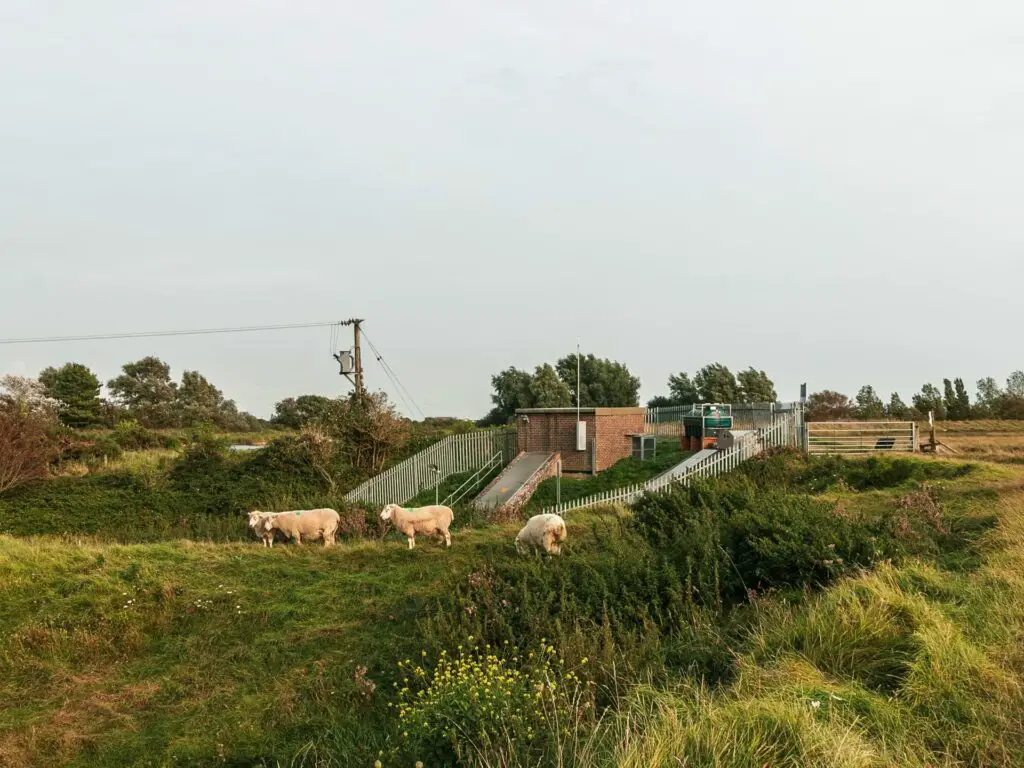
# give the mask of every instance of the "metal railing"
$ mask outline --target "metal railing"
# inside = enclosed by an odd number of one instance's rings
[[[645,493],[664,490],[676,484],[688,486],[693,478],[712,477],[731,471],[747,460],[770,448],[784,446],[798,446],[800,438],[796,413],[787,413],[776,416],[774,425],[763,429],[756,430],[740,439],[735,446],[727,450],[719,451],[688,469],[685,473],[675,476],[665,474],[646,482],[607,491],[545,508],[542,512],[559,514],[570,511],[602,504],[617,503],[628,504],[637,500]]]
[[[752,430],[771,427],[777,413],[790,410],[790,404],[764,402],[762,403],[730,403],[734,429]],[[672,406],[647,408],[645,414],[645,433],[661,435],[678,435],[681,431],[681,422],[683,417],[692,413],[693,405]]]
[[[502,464],[507,464],[516,454],[516,429],[505,429],[487,430],[448,436],[391,468],[371,478],[347,494],[344,499],[349,502],[395,503],[403,504],[423,490],[455,474],[480,468],[500,453]]]
[[[485,464],[481,467],[469,478],[446,498],[443,502],[444,506],[451,506],[457,503],[471,493],[475,491],[482,482],[484,482],[491,472],[504,465],[502,452],[498,452]]]
[[[916,422],[809,422],[805,425],[804,448],[809,455],[837,454],[844,455],[859,455],[889,452],[916,452],[918,445],[918,435]]]

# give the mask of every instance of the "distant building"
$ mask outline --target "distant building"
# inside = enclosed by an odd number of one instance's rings
[[[622,459],[630,457],[633,453],[633,436],[645,433],[645,407],[605,408],[580,408],[579,419],[585,423],[586,450],[577,450],[577,408],[546,408],[520,409],[516,411],[517,445],[519,452],[560,453],[564,473],[595,473],[603,471]]]

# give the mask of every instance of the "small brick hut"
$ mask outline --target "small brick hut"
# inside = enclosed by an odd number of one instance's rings
[[[576,430],[577,408],[546,408],[520,409],[516,411],[517,445],[519,451],[561,453],[563,471],[570,473],[601,472],[622,459],[632,456],[632,436],[645,432],[645,407],[601,408],[580,408],[579,419],[586,423],[587,451],[576,451]]]

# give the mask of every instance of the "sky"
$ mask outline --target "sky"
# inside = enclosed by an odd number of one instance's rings
[[[642,380],[642,399],[664,392],[668,374],[714,362],[767,370],[783,399],[796,399],[801,382],[854,394],[863,383],[908,397],[926,381],[1006,375],[1024,364],[1018,337],[1024,314],[1019,295],[1024,274],[1024,5],[1004,0],[973,4],[914,0],[867,0],[859,3],[663,0],[484,0],[272,1],[3,0],[0,14],[0,338],[366,319],[366,332],[426,415],[482,416],[489,408],[490,375],[510,365],[528,369],[576,350],[622,361]],[[126,362],[154,353],[180,372],[198,369],[244,408],[268,417],[276,400],[303,393],[342,394],[348,387],[330,356],[330,330],[306,329],[240,335],[0,346],[0,372],[34,375],[46,365],[83,361],[106,381]],[[396,393],[379,364],[367,355],[367,386]]]

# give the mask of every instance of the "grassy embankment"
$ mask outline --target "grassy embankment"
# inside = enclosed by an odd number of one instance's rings
[[[641,514],[646,530],[610,509],[572,517],[568,554],[554,563],[516,557],[510,542],[516,526],[480,526],[459,531],[451,552],[426,542],[410,553],[395,541],[358,541],[330,549],[181,541],[113,545],[83,535],[0,537],[0,765],[266,764],[369,765],[382,752],[388,765],[409,759],[397,720],[388,708],[398,660],[448,648],[469,634],[527,645],[553,639],[574,666],[589,656],[588,673],[601,687],[602,726],[584,722],[538,750],[543,764],[745,766],[1011,765],[1024,747],[1024,606],[1024,494],[1016,467],[985,466],[964,473],[949,462],[933,460],[904,464],[820,463],[787,475],[768,463],[748,469],[751,486],[708,490],[697,507],[682,498],[652,505]],[[727,554],[696,568],[678,552],[698,534]],[[820,559],[830,545],[862,568]],[[680,524],[679,538],[659,540],[662,523]],[[877,530],[881,552],[874,558],[863,533]],[[763,490],[780,479],[793,482],[784,496]],[[498,764],[492,750],[482,764]]]

